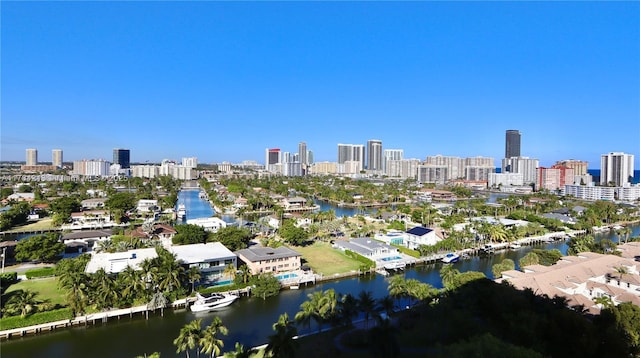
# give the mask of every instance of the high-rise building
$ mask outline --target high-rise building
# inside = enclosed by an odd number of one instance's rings
[[[382,141],[378,140],[368,140],[367,143],[367,169],[371,171],[383,171]]]
[[[115,148],[114,150],[113,148],[113,164],[119,164],[121,169],[126,169],[130,168],[130,150],[128,149]]]
[[[537,169],[537,173],[535,186],[537,190],[545,189],[550,191],[563,190],[566,185],[573,185],[574,181],[574,169],[565,167],[563,166],[555,165],[551,168],[539,167]]]
[[[281,153],[279,148],[269,148],[265,150],[265,170],[270,172],[274,172],[278,171],[277,168],[278,166],[281,162]]]
[[[502,161],[502,172],[519,173],[523,175],[524,184],[530,184],[535,183],[536,179],[536,169],[539,165],[539,160],[526,157],[513,157],[509,158],[504,158]]]
[[[505,158],[518,157],[521,155],[521,133],[517,130],[506,130],[505,151]]]
[[[601,163],[600,184],[607,184],[612,182],[617,186],[623,186],[626,184],[631,182],[630,178],[633,178],[634,168],[634,155],[621,152],[609,152],[611,153],[601,155]]]
[[[359,167],[362,169],[364,166],[364,145],[354,144],[338,144],[338,164],[343,164],[348,161],[355,161],[360,163]]]
[[[465,176],[464,164],[465,162],[462,158],[458,157],[437,155],[435,156],[427,156],[425,163],[429,165],[436,166],[443,166],[447,168],[445,174],[444,181],[459,179]]]
[[[191,168],[197,168],[198,162],[197,157],[183,157],[182,160],[182,166],[188,167]]]
[[[31,148],[27,149],[26,150],[26,165],[29,166],[33,166],[37,165],[38,159],[38,153],[37,149]]]
[[[302,165],[303,167],[309,164],[307,146],[305,142],[299,142],[298,147],[298,151],[299,161]]]
[[[396,161],[403,160],[404,158],[404,153],[403,149],[385,149],[383,152],[383,169],[386,174],[387,170],[387,165],[388,161],[392,160]],[[387,175],[389,175],[388,172]]]
[[[587,169],[588,171],[588,162],[584,161],[576,160],[563,160],[556,162],[555,166],[563,166],[565,167],[574,169],[574,175],[579,176],[587,175],[588,174]]]
[[[73,162],[73,174],[86,176],[99,177],[108,176],[110,173],[110,169],[111,163],[104,160],[100,159],[98,160],[82,160]]]
[[[310,165],[314,164],[314,156],[313,151],[309,150],[308,149],[307,156],[307,164]]]
[[[63,161],[63,151],[60,149],[53,149],[52,152],[52,165],[58,167],[58,168],[62,167]]]

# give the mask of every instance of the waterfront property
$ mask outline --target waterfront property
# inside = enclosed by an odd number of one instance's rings
[[[223,245],[217,241],[210,243],[202,244],[180,245],[167,247],[167,250],[176,255],[176,259],[186,268],[195,267],[199,268],[201,272],[201,282],[214,283],[222,278],[225,268],[229,265],[233,265],[237,268],[237,256]],[[156,248],[145,248],[113,253],[94,253],[86,267],[85,272],[90,273],[94,273],[100,269],[104,269],[106,273],[119,273],[129,266],[137,270],[139,270],[144,259],[151,259],[157,257]]]
[[[258,246],[254,246],[248,248],[236,251],[235,253],[242,262],[246,264],[252,274],[269,273],[277,273],[289,271],[293,271],[301,269],[301,254],[285,246],[274,248]]]
[[[598,314],[603,307],[599,301],[603,298],[609,300],[616,305],[623,302],[630,302],[640,306],[640,277],[639,273],[640,263],[632,258],[586,252],[573,256],[564,256],[556,264],[551,266],[533,265],[524,267],[524,272],[513,270],[502,272],[503,278],[497,281],[507,281],[517,288],[522,289],[528,288],[539,294],[546,295],[550,297],[559,296],[566,297],[570,306],[582,306],[591,313]],[[619,246],[630,255],[640,258],[640,247],[634,242],[635,246],[627,244]]]
[[[400,253],[399,249],[383,242],[368,238],[353,238],[348,241],[337,241],[334,243],[334,247],[343,251],[350,250],[375,262],[377,268],[384,267],[384,268],[397,269],[403,268],[408,264],[416,263],[414,259]]]
[[[77,212],[71,213],[71,225],[63,225],[62,228],[65,229],[73,229],[96,228],[100,228],[104,227],[113,226],[111,218],[109,212],[102,210],[86,210],[88,211]]]
[[[421,245],[434,245],[443,239],[437,236],[435,230],[428,228],[418,226],[411,229],[406,232],[405,241],[405,247],[416,250]]]
[[[142,227],[138,227],[128,233],[130,236],[144,240],[160,240],[163,246],[168,247],[172,245],[172,241],[173,237],[178,233],[172,226],[165,224],[159,223],[155,223],[150,231],[146,231]]]
[[[188,224],[195,225],[202,227],[209,232],[216,232],[222,228],[226,227],[227,223],[221,219],[216,217],[210,217],[206,218],[201,218],[189,219],[185,222]]]
[[[69,247],[77,247],[78,245],[82,246],[84,252],[92,250],[96,243],[110,238],[112,234],[112,229],[104,229],[102,230],[94,230],[73,232],[68,234],[63,235],[62,240],[65,245]]]

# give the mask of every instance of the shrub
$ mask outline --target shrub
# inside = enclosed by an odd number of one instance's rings
[[[349,250],[345,250],[345,254],[349,257],[355,259],[361,263],[362,263],[361,269],[367,270],[373,267],[375,267],[375,262],[361,255]]]
[[[55,268],[53,267],[45,267],[47,268],[42,268],[30,270],[26,271],[25,274],[27,278],[28,279],[44,277],[48,277],[55,276]]]
[[[35,313],[26,317],[17,316],[5,317],[0,320],[0,326],[4,330],[41,324],[51,322],[59,321],[71,318],[72,314],[70,308],[64,308],[55,310]]]

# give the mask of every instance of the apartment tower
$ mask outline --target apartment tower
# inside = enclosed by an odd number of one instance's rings
[[[629,183],[634,174],[634,155],[621,152],[609,152],[611,153],[601,155],[601,163],[600,184],[607,184],[611,182],[615,184],[615,186],[623,186],[628,183]]]
[[[128,149],[115,148],[114,150],[113,148],[113,164],[119,164],[121,169],[126,169],[130,168],[130,150]]]
[[[33,166],[37,165],[38,159],[38,153],[37,149],[31,148],[27,149],[26,150],[26,166]]]
[[[63,159],[63,151],[60,149],[53,149],[52,152],[52,165],[58,167],[58,168],[62,167]]]
[[[521,135],[519,130],[506,130],[505,147],[505,158],[517,157],[521,156]]]
[[[383,160],[382,141],[378,140],[369,140],[367,143],[367,169],[373,171],[383,171]]]

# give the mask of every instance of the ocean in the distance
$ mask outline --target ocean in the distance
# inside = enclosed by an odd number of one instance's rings
[[[599,169],[588,169],[587,172],[593,177],[593,181],[597,183],[600,179],[601,170]],[[635,184],[640,183],[640,170],[634,170],[634,176],[633,174],[632,184]]]

